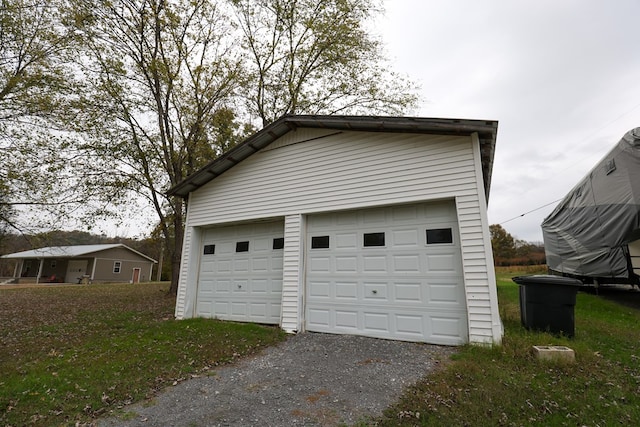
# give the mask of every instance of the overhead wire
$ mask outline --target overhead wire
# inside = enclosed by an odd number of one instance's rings
[[[502,225],[511,221],[517,219],[526,215],[544,208],[558,202],[562,200],[564,198],[560,198],[560,199],[555,200],[544,205],[516,216],[504,221],[500,222],[499,225]]]
[[[600,131],[624,117],[640,107],[640,103],[639,103],[626,112],[612,120],[597,128],[588,135],[583,139],[588,139],[592,137]],[[504,224],[544,208],[560,201],[565,197],[563,197],[558,199],[511,218],[504,221],[497,223],[500,225]],[[573,162],[572,161],[570,165],[564,168],[557,173],[551,176],[547,179],[552,179],[560,173],[564,172],[569,169],[584,161],[593,156],[593,153],[579,160]]]

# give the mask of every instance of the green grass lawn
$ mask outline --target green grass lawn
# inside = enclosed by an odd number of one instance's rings
[[[386,411],[384,418],[375,421],[380,425],[469,426],[583,426],[638,425],[640,420],[640,313],[632,308],[627,308],[588,293],[578,293],[575,311],[575,337],[571,339],[557,337],[544,333],[528,331],[521,326],[518,293],[518,287],[510,278],[523,272],[498,273],[498,295],[505,333],[502,345],[492,347],[466,346],[437,374],[425,379],[407,392],[399,403]],[[531,351],[533,345],[563,345],[572,348],[576,354],[576,363],[546,362],[535,359]]]
[[[134,285],[55,286],[12,289],[0,289],[0,426],[36,426],[69,425],[86,422],[111,410],[117,410],[126,404],[152,396],[157,390],[196,375],[206,375],[214,367],[253,353],[284,338],[284,333],[278,328],[201,319],[173,321],[175,298],[167,295],[168,285],[154,283]]]
[[[200,319],[173,321],[175,298],[167,296],[167,284],[59,286],[14,289],[0,288],[0,425],[11,426],[34,425],[38,426],[67,425],[86,422],[129,403],[151,397],[157,390],[197,375],[208,375],[213,367],[256,352],[283,339],[284,334],[277,328]],[[624,307],[590,294],[579,293],[575,310],[577,335],[572,340],[525,330],[520,324],[518,287],[510,278],[528,271],[499,273],[498,293],[505,334],[502,345],[491,347],[465,346],[438,372],[407,391],[400,402],[387,410],[384,417],[367,423],[380,425],[471,426],[567,425],[576,426],[636,425],[640,420],[640,315],[637,310]],[[575,364],[540,362],[531,353],[532,345],[566,345],[576,351]]]

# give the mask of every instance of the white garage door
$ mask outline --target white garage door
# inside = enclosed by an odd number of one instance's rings
[[[270,222],[210,229],[205,231],[202,248],[196,302],[196,316],[238,321],[276,324],[280,324],[281,310],[284,222]]]
[[[391,207],[309,216],[307,226],[307,276],[305,322],[308,331],[357,334],[375,337],[443,344],[461,344],[467,342],[468,332],[460,246],[454,201]]]

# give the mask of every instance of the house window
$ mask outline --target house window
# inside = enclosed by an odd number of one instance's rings
[[[121,271],[121,262],[119,261],[115,261],[114,264],[113,269],[113,273],[120,273]]]
[[[376,233],[365,233],[363,237],[363,243],[364,247],[368,247],[385,246],[385,232],[378,232]]]
[[[284,245],[284,238],[274,238],[273,241],[273,248],[274,250],[279,249],[283,249]]]
[[[329,248],[329,236],[314,236],[313,238],[312,236],[311,248],[314,249],[318,249]]]
[[[249,250],[249,241],[243,241],[241,242],[237,242],[236,245],[236,252],[248,252]]]
[[[427,244],[448,244],[453,243],[452,228],[443,228],[441,229],[430,229],[426,230]]]
[[[215,254],[215,245],[213,244],[211,245],[204,245],[204,254],[206,255],[210,255]]]

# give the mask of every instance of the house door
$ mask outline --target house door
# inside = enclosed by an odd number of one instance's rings
[[[84,275],[86,275],[88,260],[68,260],[67,270],[65,276],[65,281],[68,283],[80,283]]]
[[[132,283],[139,283],[140,281],[140,268],[134,268],[133,271],[132,279]]]

